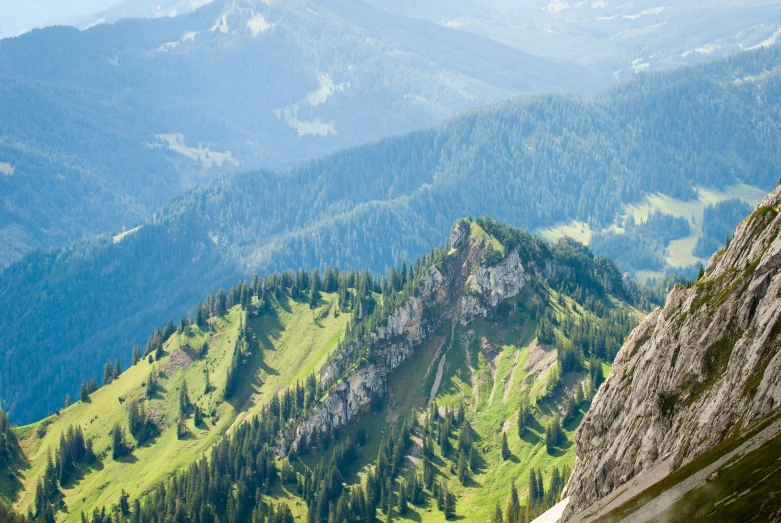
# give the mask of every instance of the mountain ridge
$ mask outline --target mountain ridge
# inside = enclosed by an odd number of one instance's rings
[[[267,442],[280,458],[275,469],[284,478],[287,459],[302,476],[313,471],[319,458],[342,446],[341,431],[353,438],[363,429],[369,446],[355,448],[361,467],[341,472],[351,481],[363,481],[362,467],[374,459],[384,432],[396,432],[414,412],[430,411],[433,399],[452,415],[460,404],[474,425],[474,438],[480,438],[483,456],[469,466],[476,477],[492,478],[511,470],[528,475],[530,466],[555,465],[557,472],[571,460],[573,445],[567,440],[546,448],[543,423],[552,423],[555,409],[569,409],[561,437],[571,434],[592,380],[618,348],[618,341],[640,313],[628,303],[639,299],[638,289],[624,281],[615,266],[568,239],[552,244],[487,219],[458,221],[450,237],[453,249],[438,248],[418,262],[393,271],[380,282],[367,273],[284,274],[242,283],[199,304],[194,320],[153,332],[144,356],[122,373],[107,371],[107,384],[47,419],[17,430],[28,464],[17,473],[24,490],[16,495],[16,507],[23,511],[34,502],[35,483],[47,473],[47,457],[70,427],[79,426],[96,454],[94,460],[76,463],[74,479],[65,476],[44,504],[35,504],[35,513],[68,508],[57,517],[77,521],[81,511],[115,503],[123,491],[142,502],[142,520],[159,510],[160,483],[170,489],[169,474],[191,474],[200,455],[216,443],[210,459],[220,460],[221,448],[280,418]],[[501,440],[495,424],[506,426],[525,398],[532,404],[528,432],[507,429],[508,451],[528,457],[528,462],[500,455]],[[457,478],[440,460],[458,461],[459,455],[443,449],[434,473],[462,496],[479,496],[480,484]],[[134,430],[129,413],[140,406],[156,427],[146,439]],[[269,483],[264,505],[302,493],[278,483]],[[124,431],[128,454],[118,454],[109,429],[116,424]],[[587,319],[609,338],[585,334],[583,324]],[[478,504],[473,510],[462,504],[463,512],[486,515],[492,507]],[[301,407],[283,407],[301,391]],[[288,414],[278,418],[268,412],[276,405]],[[320,277],[323,294],[318,298],[312,287]],[[498,500],[509,491],[509,485],[490,495]],[[194,407],[182,408],[183,389]],[[290,505],[293,514],[304,516],[306,508]],[[482,419],[478,412],[491,412],[492,419]],[[197,521],[197,506],[189,517]],[[54,453],[58,465],[63,454]]]

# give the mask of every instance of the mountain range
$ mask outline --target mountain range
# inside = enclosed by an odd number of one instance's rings
[[[205,299],[193,319],[154,330],[144,351],[135,348],[130,366],[107,362],[102,384],[83,382],[79,399],[32,425],[13,428],[0,410],[2,497],[36,520],[112,522],[117,521],[321,521],[444,521],[453,519],[530,522],[537,516],[566,521],[672,520],[774,521],[778,516],[779,363],[777,313],[781,188],[776,188],[737,227],[729,244],[715,254],[696,280],[674,286],[663,306],[648,313],[648,295],[612,263],[570,238],[552,243],[486,218],[456,221],[444,246],[377,279],[367,271],[286,272],[244,282]]]
[[[779,48],[773,47],[678,71],[646,74],[587,99],[571,95],[535,95],[461,115],[438,127],[339,152],[286,171],[263,171],[224,176],[176,198],[128,234],[98,237],[60,249],[32,254],[9,267],[0,277],[1,329],[10,334],[1,340],[4,358],[0,379],[4,405],[16,420],[31,421],[59,405],[66,392],[73,394],[82,378],[96,375],[106,359],[127,358],[132,344],[140,343],[161,318],[177,318],[192,312],[195,302],[256,272],[319,267],[365,267],[381,273],[428,251],[460,216],[490,216],[553,238],[565,233],[586,242],[593,236],[602,253],[620,260],[622,270],[662,278],[669,267],[692,270],[720,245],[735,223],[716,219],[724,205],[740,214],[743,204],[755,205],[776,182],[779,170],[778,141]]]
[[[320,2],[300,0],[278,4],[257,0],[121,2],[77,25],[81,28],[51,27],[0,41],[0,84],[3,88],[0,176],[0,267],[37,248],[61,247],[86,236],[131,229],[171,198],[224,172],[285,168],[343,148],[434,125],[460,111],[535,91],[570,91],[588,95],[641,71],[686,65],[774,44],[781,26],[781,14],[773,2],[687,2],[665,7],[647,1],[618,4],[607,2],[528,1],[519,3],[463,1],[385,4],[355,0]]]
[[[593,90],[598,80],[586,69],[536,57],[486,38],[427,22],[383,13],[354,0],[321,3],[299,0],[278,5],[250,0],[213,3],[184,16],[149,19],[126,19],[81,31],[67,27],[45,28],[0,41],[0,84],[3,90],[0,141],[0,265],[5,266],[37,247],[63,246],[81,238],[134,227],[172,197],[223,172],[259,168],[283,168],[338,149],[435,124],[458,111],[537,90]]]

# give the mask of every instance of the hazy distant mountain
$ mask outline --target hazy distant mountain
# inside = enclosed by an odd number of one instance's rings
[[[85,31],[62,27],[40,30],[0,42],[0,85],[3,93],[0,120],[0,266],[39,246],[60,245],[87,235],[133,227],[167,199],[221,172],[262,167],[284,167],[337,149],[434,124],[458,111],[526,92],[551,89],[588,90],[604,82],[583,68],[532,56],[489,39],[415,19],[383,13],[354,0],[340,0],[327,3],[299,0],[278,4],[251,0],[211,3],[188,15],[102,24]]]
[[[647,68],[665,68],[695,63],[759,46],[773,44],[781,34],[781,5],[778,1],[762,0],[735,1],[731,0],[702,1],[690,0],[668,3],[652,0],[614,1],[610,0],[432,0],[424,2],[405,0],[394,2],[367,0],[374,6],[408,16],[429,20],[441,25],[475,33],[540,56],[563,57],[575,62],[608,71],[620,79]]]
[[[0,0],[0,38],[13,37],[36,28],[54,25],[76,25],[82,20],[119,2],[119,0]]]
[[[111,6],[96,13],[90,13],[90,17],[85,17],[76,25],[85,28],[102,23],[111,23],[124,18],[147,18],[172,17],[187,14],[203,6],[211,3],[216,0],[126,0],[117,1]]]

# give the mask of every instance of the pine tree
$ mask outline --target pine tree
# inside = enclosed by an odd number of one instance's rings
[[[459,457],[457,468],[457,475],[459,482],[464,486],[469,478],[469,471],[466,458],[464,451],[461,451]]]
[[[104,366],[103,385],[107,385],[113,381],[113,368],[110,361],[109,362],[108,360]]]
[[[66,394],[66,396],[64,404],[64,408],[67,408],[72,405],[72,400],[70,394]]]
[[[136,365],[141,359],[142,358],[140,346],[136,344],[134,344],[132,348],[132,365]]]
[[[156,391],[157,387],[157,374],[155,369],[153,369],[148,376],[146,384],[146,391],[145,395],[147,399],[151,399]]]
[[[510,498],[507,505],[506,510],[506,523],[518,523],[519,519],[520,505],[519,498],[517,490],[514,481],[511,483],[511,487]]]
[[[529,473],[529,499],[530,505],[535,506],[540,498],[535,470],[532,468]]]
[[[521,404],[517,425],[519,438],[523,436],[528,428],[531,420],[531,416],[529,404],[526,398]]]
[[[121,491],[119,502],[119,508],[120,512],[124,517],[130,514],[129,496],[123,488]]]
[[[452,519],[456,514],[456,500],[455,495],[448,491],[447,486],[445,486],[445,502],[444,513],[446,519]]]
[[[179,401],[179,405],[180,417],[184,417],[184,415],[190,410],[191,404],[187,388],[186,378],[183,378],[182,385],[180,390]]]
[[[506,460],[510,458],[510,453],[507,440],[506,432],[503,432],[501,438],[501,452],[502,460]]]
[[[82,384],[80,390],[80,401],[85,402],[89,401],[89,391],[87,383],[87,381],[83,379]]]
[[[184,415],[180,415],[177,421],[177,439],[182,439],[186,436],[188,432]]]
[[[208,394],[213,388],[210,381],[210,373],[208,367],[204,369],[205,377],[205,381],[204,394]]]
[[[315,309],[320,299],[319,280],[313,280],[310,282],[309,299],[309,305],[310,309]]]
[[[499,503],[497,500],[494,510],[493,514],[491,518],[491,523],[504,523],[503,520],[502,511]]]
[[[128,450],[124,440],[123,432],[119,425],[120,424],[115,424],[112,430],[112,456],[115,460],[126,455]]]
[[[115,361],[112,374],[112,380],[119,378],[121,374],[121,366],[119,358],[116,358]]]
[[[405,483],[402,483],[399,488],[397,503],[397,511],[400,516],[402,516],[406,514],[408,507],[408,494],[407,489]]]

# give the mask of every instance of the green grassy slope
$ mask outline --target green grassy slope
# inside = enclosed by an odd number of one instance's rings
[[[715,469],[706,480],[695,483],[695,487],[673,502],[660,514],[651,519],[655,523],[680,523],[697,520],[733,523],[776,521],[781,515],[781,485],[777,480],[781,467],[781,434],[769,437],[760,445],[753,445],[749,451],[733,453],[781,418],[781,414],[776,411],[756,421],[750,426],[726,439],[708,451],[598,519],[604,523],[616,523],[641,510],[645,505],[708,467]]]
[[[164,357],[152,364],[145,359],[127,370],[116,380],[92,394],[89,403],[79,402],[33,425],[17,429],[29,465],[22,472],[23,491],[14,504],[19,511],[26,511],[33,501],[36,483],[45,471],[48,453],[54,454],[61,435],[70,425],[81,425],[86,438],[93,438],[95,452],[100,461],[91,466],[82,466],[75,480],[62,490],[68,514],[61,514],[62,521],[78,521],[81,511],[116,503],[123,487],[132,498],[141,497],[159,482],[203,456],[217,439],[226,434],[234,423],[264,405],[275,392],[293,385],[320,366],[343,334],[348,315],[333,316],[337,295],[324,294],[320,306],[314,312],[305,304],[289,300],[269,314],[251,320],[251,327],[259,340],[261,351],[255,351],[235,393],[228,402],[223,400],[226,375],[244,314],[237,305],[224,316],[212,319],[210,331],[204,332],[193,324],[186,333],[175,334],[166,344]],[[131,455],[116,461],[112,460],[110,430],[116,422],[127,431],[128,425],[127,406],[144,395],[145,385],[151,371],[160,374],[158,389],[151,399],[144,400],[147,412],[160,414],[162,433],[134,450]],[[205,413],[205,422],[199,427],[194,427],[192,417],[187,422],[190,434],[181,440],[176,437],[179,390],[186,379],[190,399]],[[181,347],[199,348],[205,340],[210,344],[207,354],[199,360],[187,357]],[[205,394],[206,368],[214,390]],[[135,442],[128,433],[127,440]]]

